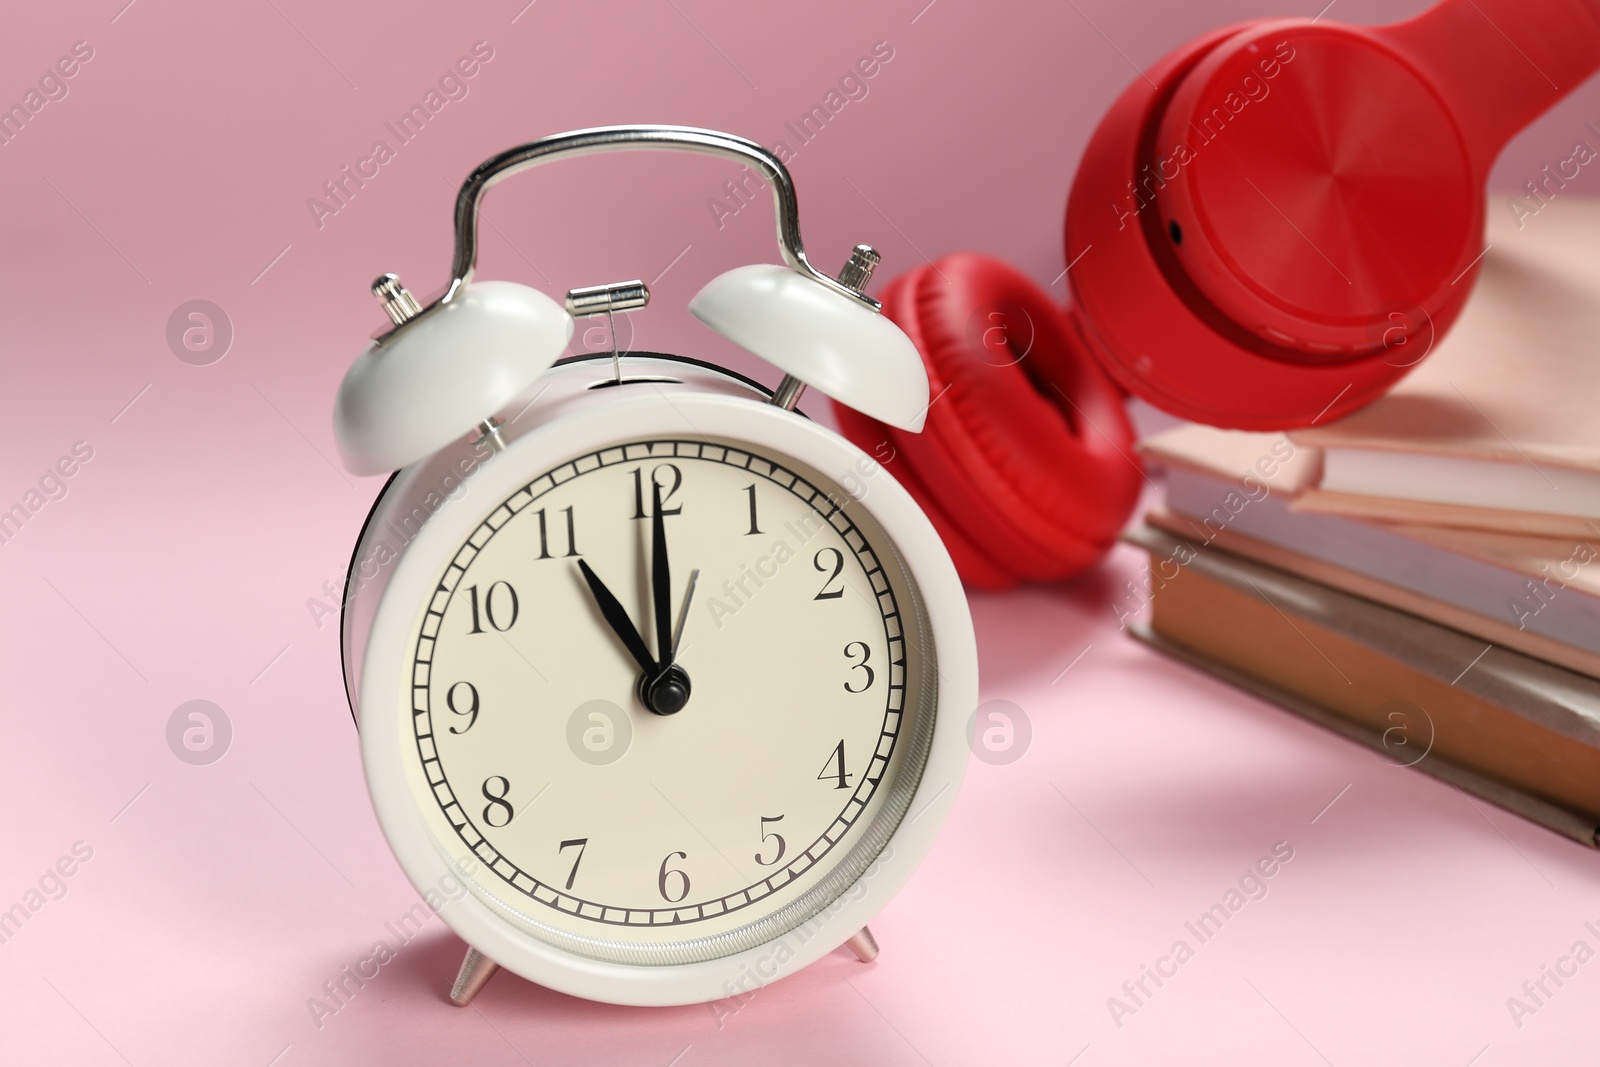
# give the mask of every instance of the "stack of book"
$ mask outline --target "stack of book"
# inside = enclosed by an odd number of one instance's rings
[[[1141,449],[1166,474],[1166,499],[1126,539],[1150,553],[1149,573],[1116,611],[1140,638],[1196,666],[1593,847],[1600,829],[1600,202],[1564,201],[1524,225],[1492,217],[1481,281],[1454,331],[1389,395],[1340,422],[1283,435],[1183,426],[1147,440]],[[1148,621],[1131,608],[1149,602]]]

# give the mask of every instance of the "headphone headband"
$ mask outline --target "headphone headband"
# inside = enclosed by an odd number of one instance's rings
[[[1508,140],[1600,68],[1600,1],[1588,0],[1444,0],[1409,21],[1369,31],[1422,68],[1459,115],[1483,176]]]

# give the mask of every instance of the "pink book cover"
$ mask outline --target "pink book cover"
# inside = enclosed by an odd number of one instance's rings
[[[1453,329],[1422,359],[1396,347],[1395,359],[1419,359],[1416,368],[1387,395],[1340,421],[1293,432],[1295,443],[1322,448],[1355,448],[1431,454],[1514,463],[1536,463],[1600,472],[1600,419],[1595,416],[1600,392],[1600,200],[1574,198],[1552,202],[1535,216],[1514,217],[1499,200],[1491,204],[1485,253],[1476,290]]]

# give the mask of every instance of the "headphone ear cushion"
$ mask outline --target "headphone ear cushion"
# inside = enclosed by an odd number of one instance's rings
[[[1049,296],[1013,268],[987,257],[957,253],[892,281],[882,294],[885,315],[900,325],[921,352],[929,373],[931,403],[921,435],[889,429],[870,443],[875,446],[886,437],[897,450],[890,470],[911,473],[902,479],[926,509],[960,534],[963,556],[978,555],[988,566],[957,568],[972,585],[993,586],[996,575],[1009,576],[1009,582],[1061,580],[1096,564],[1110,548],[1138,499],[1143,472],[1133,457],[1134,434],[1117,389],[1088,354],[1082,338]]]
[[[871,455],[893,474],[919,504],[942,540],[963,582],[973,588],[999,590],[1014,587],[1018,582],[1016,577],[992,563],[982,549],[971,542],[961,530],[944,512],[942,507],[922,483],[910,465],[902,459],[893,429],[841,404],[835,403],[833,407],[842,434]]]

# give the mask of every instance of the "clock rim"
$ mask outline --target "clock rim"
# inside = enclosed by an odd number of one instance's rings
[[[965,718],[977,704],[976,644],[965,596],[948,554],[928,519],[898,482],[880,467],[873,473],[872,502],[864,505],[892,543],[917,588],[936,652],[940,675],[928,758],[906,816],[892,833],[881,854],[848,889],[805,924],[731,956],[686,964],[636,965],[593,960],[557,948],[509,925],[490,905],[470,893],[444,903],[437,913],[458,935],[501,966],[546,987],[588,999],[635,1005],[687,1004],[722,999],[791,974],[832,951],[869,922],[907,881],[931,847],[951,807],[966,766]],[[402,551],[375,611],[364,654],[360,692],[361,717],[374,716],[360,734],[369,795],[391,850],[415,888],[426,891],[454,873],[426,823],[407,779],[401,733],[392,726],[417,607],[432,595],[439,568],[455,554],[458,531],[481,521],[479,500],[508,496],[530,477],[566,459],[622,441],[681,435],[722,437],[790,457],[843,485],[866,453],[837,434],[794,414],[745,397],[658,390],[644,395],[609,397],[557,415],[518,438],[476,474],[467,492],[442,506]],[[798,929],[810,931],[797,945]]]

